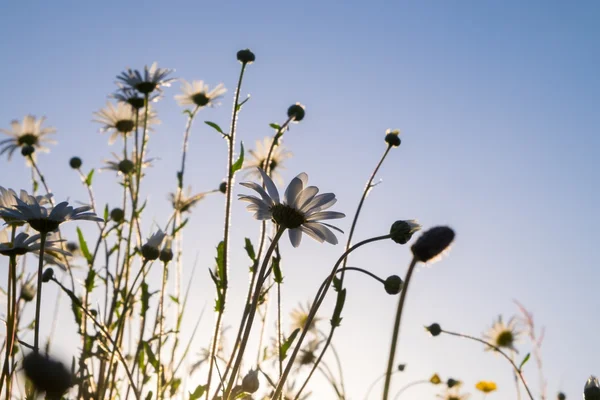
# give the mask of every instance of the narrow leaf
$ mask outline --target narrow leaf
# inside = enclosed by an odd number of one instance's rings
[[[158,361],[150,346],[148,342],[144,341],[143,344],[146,354],[147,354],[149,363],[151,364],[157,373],[158,373],[159,369],[159,366]]]
[[[341,317],[341,313],[343,309],[346,297],[346,289],[342,289],[342,290],[338,292],[338,297],[337,295],[336,303],[333,315],[330,321],[333,328],[334,327],[339,327],[341,323],[342,319]]]
[[[206,390],[206,386],[204,385],[198,385],[194,391],[189,393],[189,400],[197,400],[201,398],[205,392]]]
[[[282,273],[280,267],[280,258],[278,257],[273,257],[272,261],[272,265],[274,276],[274,281],[279,284],[283,283],[283,278]]]
[[[85,183],[88,187],[92,185],[92,180],[94,173],[95,170],[93,168],[88,174],[86,178]]]
[[[530,358],[530,353],[527,353],[527,354],[521,362],[519,366],[519,370],[521,370],[524,365],[525,365]]]
[[[244,249],[245,249],[249,258],[253,261],[257,260],[256,259],[255,251],[250,239],[249,238],[245,238],[245,245]]]
[[[219,125],[213,122],[209,121],[204,121],[205,123],[206,124],[214,129],[218,132],[225,136],[227,136],[227,134],[221,129]]]
[[[85,280],[85,284],[86,292],[88,293],[92,292],[95,286],[95,282],[96,272],[93,268],[89,268],[88,270],[88,274]]]
[[[280,130],[281,128],[281,126],[280,125],[275,123],[272,123],[268,125],[270,126],[270,127],[276,130]]]
[[[287,352],[290,347],[294,341],[296,337],[300,331],[300,328],[296,328],[288,338],[282,343],[279,356],[281,362],[282,361],[287,357]]]
[[[243,142],[240,143],[241,148],[240,155],[237,161],[233,164],[232,169],[232,173],[234,173],[242,168],[244,160],[244,149]]]
[[[78,226],[77,228],[77,232],[79,241],[79,245],[82,253],[86,259],[89,265],[91,265],[93,258],[90,252],[81,230]]]

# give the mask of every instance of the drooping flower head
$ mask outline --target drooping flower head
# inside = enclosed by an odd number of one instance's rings
[[[262,169],[258,169],[262,177],[266,192],[261,185],[254,182],[243,182],[242,185],[256,191],[261,196],[239,195],[240,200],[252,203],[246,209],[255,213],[254,217],[259,220],[272,220],[280,226],[289,230],[289,237],[293,247],[299,247],[303,232],[321,243],[325,241],[331,244],[337,244],[338,240],[330,228],[343,233],[340,229],[320,221],[346,217],[343,213],[331,211],[323,211],[334,205],[337,200],[334,193],[317,194],[320,190],[314,186],[307,186],[308,178],[307,174],[302,173],[292,179],[285,192],[283,202],[280,201],[279,192],[271,179]]]
[[[258,168],[265,170],[267,169],[266,163],[270,147],[271,148],[273,141],[273,137],[266,137],[262,140],[256,140],[256,149],[247,151],[251,157],[245,160],[243,169],[247,171],[244,177],[254,179],[261,179],[262,176],[258,170]],[[281,143],[281,139],[279,139],[279,143],[273,149],[269,165],[269,174],[273,180],[279,184],[281,184],[281,178],[279,171],[286,168],[283,165],[283,161],[291,157],[292,153]]]
[[[13,189],[6,189],[0,186],[0,210],[3,208],[14,208],[17,204],[17,198],[24,202],[28,204],[33,204],[36,202],[42,205],[49,204],[52,198],[52,194],[46,195],[30,196],[25,190],[21,190],[18,196]],[[11,219],[10,217],[0,216],[6,223],[6,224],[19,226],[24,224],[24,222],[20,220]]]
[[[515,318],[511,318],[508,323],[504,323],[502,316],[499,316],[490,329],[483,335],[484,339],[497,347],[501,349],[508,349],[515,352],[518,352],[514,344],[518,341],[519,337],[522,333],[519,329],[517,320]]]
[[[93,114],[97,117],[93,121],[105,125],[101,128],[101,132],[111,132],[109,139],[109,144],[113,144],[118,136],[127,136],[136,129],[136,113],[132,107],[124,103],[120,102],[115,105],[107,101],[106,107]],[[148,111],[148,117],[147,126],[149,130],[152,130],[151,125],[159,124],[160,122],[151,108]],[[140,110],[140,125],[143,120],[144,110]]]
[[[22,124],[17,120],[11,121],[11,130],[0,129],[0,132],[11,137],[0,141],[0,156],[7,152],[9,161],[13,154],[17,149],[29,146],[39,152],[48,152],[49,150],[45,145],[56,143],[47,136],[56,132],[55,128],[51,127],[41,127],[46,117],[37,118],[31,114],[24,117]]]
[[[26,233],[22,232],[16,235],[14,241],[11,241],[6,231],[2,230],[0,233],[0,254],[6,256],[16,256],[23,255],[27,253],[33,253],[39,256],[41,245],[40,241],[41,235],[37,234],[31,236]],[[66,267],[62,261],[54,255],[59,255],[63,257],[71,256],[71,253],[63,249],[60,240],[46,240],[45,247],[44,259],[48,262],[58,266],[65,271]]]
[[[168,78],[168,75],[174,71],[170,69],[158,68],[156,61],[149,67],[145,65],[143,73],[137,70],[128,69],[120,74],[117,79],[121,81],[125,86],[137,90],[140,94],[149,95],[156,90],[160,91],[162,87],[168,87],[175,78]]]
[[[34,196],[29,196],[26,202],[15,196],[17,204],[9,208],[0,208],[0,217],[4,218],[28,223],[34,230],[44,234],[57,230],[60,224],[70,220],[86,220],[100,222],[104,220],[93,213],[90,206],[85,206],[74,208],[68,205],[68,202],[62,202],[54,206],[46,205],[40,202]]]
[[[119,102],[126,104],[132,107],[136,110],[140,110],[144,108],[145,104],[145,98],[140,95],[138,91],[130,87],[126,86],[120,82],[116,82],[119,87],[119,90],[108,97],[110,97],[115,99]],[[161,97],[160,93],[154,93],[149,96],[149,102],[157,102]]]
[[[182,94],[174,96],[179,104],[183,106],[194,105],[200,108],[207,107],[213,107],[220,104],[218,101],[227,90],[222,83],[219,84],[211,90],[210,90],[209,86],[202,81],[198,81],[188,82],[182,79]]]
[[[590,376],[590,378],[588,379],[584,388],[584,400],[600,400],[600,382],[595,376]]]
[[[159,258],[161,245],[166,236],[166,234],[159,228],[158,231],[151,235],[147,242],[142,246],[141,251],[143,257],[147,260],[155,260]]]

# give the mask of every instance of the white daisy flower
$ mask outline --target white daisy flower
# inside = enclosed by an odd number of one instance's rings
[[[515,347],[515,343],[518,341],[519,337],[522,333],[518,328],[516,319],[512,318],[506,323],[503,322],[502,316],[499,316],[497,321],[494,322],[492,326],[483,336],[485,340],[499,348],[505,348],[518,353],[517,349]]]
[[[21,190],[19,195],[12,189],[6,189],[0,185],[0,210],[3,208],[11,208],[17,205],[17,201],[16,198],[18,198],[22,201],[28,204],[33,204],[36,202],[42,205],[51,203],[52,194],[35,196],[30,196],[25,190]],[[8,217],[4,217],[6,224],[19,226],[24,224],[24,221],[15,220]]]
[[[45,117],[38,119],[34,116],[28,115],[24,117],[22,124],[17,120],[11,121],[11,130],[0,129],[0,132],[12,137],[0,141],[0,156],[7,152],[9,161],[16,149],[26,146],[32,146],[36,151],[49,152],[49,149],[44,145],[57,143],[46,136],[56,132],[55,128],[51,127],[42,127]]]
[[[119,82],[117,82],[119,89],[118,91],[110,95],[109,97],[116,99],[118,102],[125,103],[129,105],[135,109],[140,110],[144,108],[145,102],[145,98],[139,95],[137,91],[131,88],[126,86]],[[151,94],[149,97],[149,102],[157,102],[161,98],[160,94]]]
[[[254,217],[259,220],[273,220],[282,227],[288,229],[290,241],[294,247],[299,247],[303,232],[321,243],[325,241],[332,244],[338,244],[336,236],[329,228],[342,232],[339,228],[319,221],[346,217],[343,213],[331,211],[323,211],[336,203],[335,194],[331,193],[317,194],[319,190],[316,186],[307,186],[308,178],[307,174],[301,173],[292,180],[285,191],[283,202],[281,202],[277,188],[271,179],[263,170],[259,168],[266,190],[260,185],[253,182],[244,182],[240,184],[258,192],[260,198],[247,195],[239,195],[240,200],[247,201],[251,203],[246,209],[254,213]]]
[[[7,256],[18,255],[23,255],[27,253],[33,253],[39,256],[39,251],[41,247],[40,239],[42,235],[38,234],[30,236],[27,234],[22,232],[15,236],[14,241],[11,241],[8,234],[4,229],[0,233],[0,254]],[[45,252],[44,259],[48,262],[57,266],[66,271],[66,267],[57,256],[59,255],[64,257],[71,256],[71,253],[59,247],[55,247],[56,244],[61,245],[61,240],[47,240],[44,247]]]
[[[100,222],[104,221],[93,212],[90,212],[91,206],[85,206],[74,208],[65,201],[60,203],[55,206],[45,206],[41,203],[33,196],[29,196],[28,201],[24,201],[19,198],[15,197],[17,204],[10,208],[0,208],[0,218],[9,219],[26,222],[35,230],[41,233],[48,233],[57,230],[60,224],[70,220],[86,220]]]
[[[127,175],[133,172],[136,164],[138,161],[137,152],[133,151],[131,155],[132,159],[125,158],[119,157],[116,153],[112,153],[112,154],[116,161],[110,160],[105,160],[104,162],[106,165],[98,170],[101,171],[109,170],[116,171],[119,175],[123,174]],[[142,161],[142,169],[152,166],[152,162],[157,158],[150,158]]]
[[[121,82],[132,89],[134,89],[145,95],[149,94],[156,90],[160,91],[162,87],[168,87],[175,78],[168,78],[166,77],[174,71],[171,69],[158,68],[157,63],[155,62],[149,67],[145,65],[143,74],[136,70],[129,69],[117,77]]]
[[[113,132],[109,138],[109,144],[113,144],[120,135],[126,136],[135,130],[136,113],[132,107],[125,103],[119,102],[116,106],[108,101],[106,107],[93,114],[98,118],[92,121],[97,122],[105,125],[100,132]],[[157,118],[155,112],[150,108],[148,111],[148,119],[147,124],[149,130],[152,130],[151,125],[159,124],[160,122]],[[139,124],[142,125],[144,118],[144,110],[141,110],[139,116]]]
[[[208,85],[201,80],[190,83],[182,79],[182,89],[183,94],[177,95],[174,97],[180,105],[184,106],[191,105],[195,105],[200,108],[205,107],[212,107],[221,104],[217,102],[227,90],[222,83],[219,84],[211,90]]]
[[[247,178],[260,179],[261,175],[257,168],[264,169],[269,150],[271,148],[273,141],[273,137],[266,137],[262,140],[256,140],[256,150],[248,150],[252,158],[245,161],[243,169],[247,170],[245,177]],[[286,149],[279,138],[279,144],[273,148],[269,169],[270,175],[275,182],[281,185],[281,177],[279,173],[280,169],[285,169],[282,164],[284,160],[291,157],[292,153]]]

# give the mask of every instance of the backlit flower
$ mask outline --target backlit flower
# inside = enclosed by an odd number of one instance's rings
[[[127,175],[133,172],[136,164],[138,160],[137,153],[134,151],[132,155],[132,159],[126,158],[120,158],[116,153],[112,153],[115,160],[105,160],[105,166],[99,169],[100,171],[109,170],[116,171],[119,175],[123,174]],[[142,168],[150,167],[155,158],[151,158],[143,161]]]
[[[0,186],[0,211],[3,207],[6,208],[11,208],[17,205],[17,197],[24,202],[28,204],[33,204],[37,202],[42,205],[50,203],[53,194],[36,196],[30,196],[25,190],[21,190],[18,196],[13,189],[6,189]],[[10,217],[4,217],[0,216],[4,219],[7,224],[14,225],[22,225],[25,223],[23,221],[11,219]]]
[[[503,321],[502,316],[499,316],[497,321],[494,322],[492,326],[483,336],[486,341],[501,349],[505,348],[517,352],[516,348],[514,346],[521,333],[517,325],[517,321],[515,318],[511,318],[506,325]]]
[[[188,194],[184,194],[183,191],[180,193],[170,193],[169,198],[174,209],[180,212],[186,212],[191,210],[191,208],[204,198],[207,194],[216,192],[217,190],[195,194],[196,195],[191,195],[191,188],[188,188],[187,193]]]
[[[7,256],[14,256],[23,255],[27,253],[33,253],[39,256],[39,251],[41,247],[40,239],[42,235],[38,234],[31,236],[23,232],[16,235],[14,241],[11,241],[6,231],[2,230],[0,233],[0,254]],[[61,246],[61,241],[57,240],[47,240],[44,247],[45,250],[44,257],[46,261],[51,261],[51,263],[56,265],[65,270],[66,270],[65,264],[52,255],[54,254],[66,257],[71,255],[69,252],[55,245]],[[48,253],[48,260],[46,257],[47,253]]]
[[[137,110],[144,108],[145,102],[145,98],[139,94],[136,90],[126,86],[119,82],[117,82],[118,87],[119,85],[119,90],[108,97],[110,97],[115,99],[119,102],[130,105],[132,107]],[[160,94],[151,94],[149,97],[149,102],[156,102],[161,98]]]
[[[308,315],[311,308],[311,304],[307,303],[305,308],[301,303],[294,309],[292,311],[290,315],[292,322],[291,330],[299,329],[303,330],[306,323],[308,319]],[[320,318],[314,317],[310,325],[307,330],[312,331],[316,331],[316,325]]]
[[[168,75],[174,71],[170,69],[158,68],[156,61],[149,67],[145,65],[143,73],[137,70],[128,69],[116,77],[127,87],[134,89],[141,93],[141,94],[148,95],[156,90],[160,91],[162,87],[168,87],[175,78],[168,78]]]
[[[453,386],[455,387],[446,389],[445,393],[437,395],[437,397],[442,399],[445,400],[464,400],[468,399],[470,395],[468,394],[461,394],[460,391],[460,387],[458,386]]]
[[[202,81],[194,81],[190,83],[182,79],[182,94],[175,96],[175,98],[180,105],[184,106],[191,105],[195,105],[200,108],[205,107],[212,107],[219,105],[218,101],[227,90],[222,83],[210,90],[209,86]]]
[[[136,124],[136,113],[130,105],[120,102],[115,105],[107,101],[106,107],[93,114],[97,117],[92,121],[98,122],[104,125],[100,132],[111,132],[109,139],[109,144],[113,144],[119,135],[126,136],[135,130]],[[150,131],[152,125],[160,123],[153,111],[149,109],[147,125]],[[142,125],[144,118],[144,110],[139,111],[139,124]]]
[[[497,386],[495,382],[491,381],[481,381],[477,383],[475,387],[480,391],[487,394],[492,392],[496,390]]]
[[[259,220],[272,220],[282,227],[288,229],[290,241],[294,247],[299,247],[303,232],[321,243],[325,241],[332,244],[337,244],[338,240],[330,228],[343,233],[340,229],[320,221],[346,217],[343,213],[331,211],[324,211],[336,203],[335,194],[331,193],[317,194],[319,190],[316,186],[307,186],[308,178],[307,174],[302,173],[292,179],[285,192],[283,202],[280,201],[279,192],[271,179],[262,169],[258,169],[262,176],[266,191],[259,184],[252,182],[244,182],[240,184],[254,190],[259,194],[260,198],[254,196],[244,195],[239,196],[240,200],[247,201],[251,203],[246,209],[255,213],[254,217]]]
[[[28,115],[24,117],[22,124],[17,120],[11,121],[11,130],[0,129],[0,132],[11,137],[0,141],[0,156],[7,152],[9,161],[14,153],[17,149],[27,146],[32,146],[36,151],[47,152],[50,150],[44,145],[56,143],[46,136],[56,132],[55,128],[49,127],[42,127],[45,117],[38,119],[34,116]]]
[[[266,168],[266,161],[268,154],[273,142],[273,137],[266,137],[261,141],[257,139],[255,150],[249,150],[248,152],[252,158],[245,160],[244,167],[243,169],[247,170],[245,178],[260,179],[261,175],[257,168],[265,170]],[[279,138],[279,144],[273,148],[269,165],[269,172],[272,179],[281,185],[281,178],[279,172],[281,169],[285,169],[282,164],[284,160],[291,157],[292,153],[286,149]]]
[[[159,230],[153,234],[142,247],[141,250],[142,256],[147,260],[155,260],[159,258],[160,254],[160,248],[163,241],[166,235],[161,229],[157,229]]]

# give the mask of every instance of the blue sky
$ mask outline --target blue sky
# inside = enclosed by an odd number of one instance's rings
[[[267,124],[284,120],[286,107],[298,101],[307,106],[307,117],[284,137],[295,156],[286,163],[285,182],[304,170],[321,190],[335,192],[339,199],[336,209],[352,215],[365,182],[384,148],[384,129],[400,128],[403,145],[393,151],[377,178],[384,180],[369,196],[356,238],[385,234],[394,220],[416,218],[426,227],[447,223],[455,228],[458,238],[448,258],[418,272],[411,286],[397,359],[409,365],[395,385],[430,376],[433,372],[463,380],[468,391],[479,379],[497,380],[500,391],[488,398],[515,398],[509,365],[475,345],[450,338],[427,338],[421,326],[436,321],[449,329],[479,335],[499,313],[507,318],[517,312],[512,299],[517,299],[534,312],[538,325],[547,327],[543,354],[550,398],[559,390],[577,399],[589,374],[600,374],[597,346],[600,270],[595,256],[598,241],[600,148],[598,19],[600,8],[596,2],[356,2],[302,2],[220,3],[210,2],[81,3],[56,1],[49,3],[5,3],[0,6],[0,51],[2,55],[0,127],[28,113],[48,116],[48,124],[57,128],[58,145],[39,161],[57,197],[86,200],[86,193],[68,166],[70,156],[80,155],[86,168],[97,167],[119,147],[109,148],[91,114],[104,106],[116,75],[126,67],[140,68],[155,61],[162,67],[175,68],[177,78],[206,80],[211,85],[223,82],[229,90],[222,107],[203,111],[193,128],[188,183],[198,192],[216,187],[225,174],[225,145],[220,137],[200,122],[209,119],[227,127],[239,67],[234,52],[250,46],[258,58],[249,68],[242,92],[252,96],[240,117],[239,138],[249,145],[271,132]],[[362,276],[350,276],[345,318],[335,342],[343,356],[349,399],[359,399],[384,368],[396,301]],[[185,119],[172,97],[180,91],[177,82],[157,107],[162,124],[150,140],[150,155],[161,159],[148,172],[149,220],[163,221],[168,212],[167,193],[173,189]],[[222,198],[213,197],[197,208],[185,237],[188,247],[186,275],[198,250],[199,270],[195,279],[194,305],[211,308],[212,294],[206,268],[212,266],[213,250],[221,234]],[[342,248],[305,241],[299,249],[283,246],[287,288],[284,303],[288,309],[311,298]],[[386,242],[358,252],[349,264],[365,267],[382,276],[405,273],[409,250]],[[259,225],[236,204],[233,262],[246,268],[241,246],[244,236],[255,237]],[[28,172],[19,156],[10,163],[0,159],[0,186],[27,187]],[[101,204],[119,199],[111,173],[98,175],[95,189]],[[75,329],[66,304],[61,326],[69,336]],[[533,362],[525,369],[537,392],[537,374]],[[240,301],[233,296],[229,321],[233,326]],[[246,275],[241,271],[231,284],[244,291]],[[420,398],[431,398],[436,391],[428,388],[412,392]],[[317,398],[331,398],[327,390],[317,385]],[[55,346],[66,353],[74,351],[66,341]],[[204,319],[205,332],[212,326],[212,316]],[[347,231],[351,217],[338,224]],[[526,354],[530,346],[524,342],[520,353]],[[324,329],[330,312],[326,307]]]

